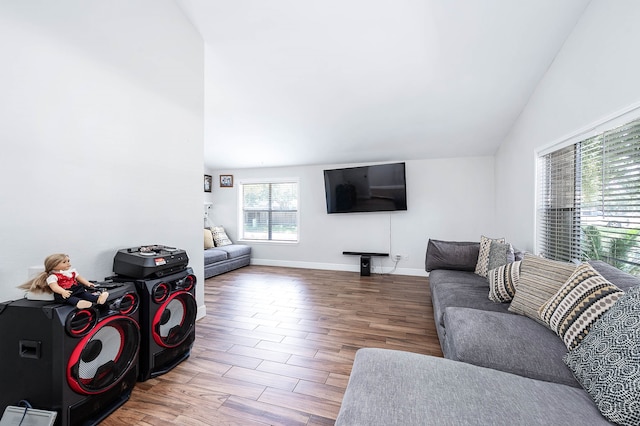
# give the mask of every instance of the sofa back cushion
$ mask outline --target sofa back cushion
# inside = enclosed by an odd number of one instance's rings
[[[590,260],[588,263],[600,274],[607,280],[619,288],[624,291],[640,285],[640,278],[623,271],[611,265],[599,260]]]
[[[480,242],[462,242],[437,240],[429,239],[426,253],[425,268],[427,272],[438,269],[469,271],[474,271],[477,264],[480,247]]]

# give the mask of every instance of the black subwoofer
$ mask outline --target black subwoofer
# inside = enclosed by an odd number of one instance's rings
[[[138,375],[138,359],[141,337],[139,322],[139,298],[133,283],[121,283],[117,288],[109,289],[110,295],[105,305],[79,310],[72,306],[42,301],[20,300],[0,304],[0,334],[2,341],[0,348],[0,413],[9,405],[17,405],[19,401],[26,400],[34,408],[58,412],[56,425],[89,425],[98,423],[128,400]]]
[[[144,381],[148,379],[168,372],[185,359],[189,357],[195,338],[195,323],[197,312],[197,304],[195,298],[196,277],[190,267],[180,272],[153,279],[139,279],[135,281],[141,305],[140,323],[141,327],[141,344],[139,364],[139,380]],[[114,280],[129,280],[132,278],[115,276]]]

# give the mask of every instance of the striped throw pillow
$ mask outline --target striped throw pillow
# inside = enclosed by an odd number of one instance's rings
[[[521,261],[516,261],[491,270],[488,273],[489,284],[490,288],[489,295],[489,299],[495,302],[500,303],[510,302],[513,298],[515,294],[519,279]]]
[[[525,254],[520,267],[520,274],[516,293],[509,307],[509,311],[526,316],[546,325],[539,317],[538,311],[558,290],[569,278],[576,269],[576,265],[571,263],[565,262],[554,261],[530,254]]]
[[[603,277],[588,264],[584,263],[578,267],[568,280],[558,291],[539,311],[540,318],[561,338],[569,350],[577,347],[588,333],[593,324],[624,294],[619,288],[612,284]]]

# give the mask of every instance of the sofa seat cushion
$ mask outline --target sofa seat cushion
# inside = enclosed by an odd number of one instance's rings
[[[566,347],[554,332],[542,325],[526,317],[509,313],[489,312],[475,309],[450,307],[445,310],[444,316],[446,356],[451,359],[507,372],[530,378],[579,387],[571,371],[562,360],[567,351]]]
[[[228,257],[227,252],[218,248],[212,248],[204,250],[204,264],[207,265],[226,260]]]
[[[443,317],[444,309],[448,307],[465,307],[498,312],[508,312],[509,304],[497,303],[488,299],[489,289],[488,280],[472,272],[444,270],[435,270],[430,273],[429,278],[431,293],[434,309],[434,315],[436,323],[442,325],[444,324]]]
[[[529,379],[516,375],[441,358],[400,351],[367,348],[357,351],[349,381],[336,422],[336,426],[413,425],[576,425],[584,424],[593,425],[609,424],[601,415],[584,390],[555,383]]]
[[[251,247],[247,245],[235,244],[231,244],[233,245],[228,245],[215,248],[225,252],[227,256],[227,258],[232,259],[252,254],[251,253]]]

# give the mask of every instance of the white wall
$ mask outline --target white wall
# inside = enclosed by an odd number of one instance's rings
[[[640,102],[640,56],[637,52],[640,35],[640,2],[633,0],[593,0],[536,90],[510,133],[501,146],[496,156],[496,197],[498,206],[498,220],[502,233],[509,236],[515,245],[530,250],[534,250],[535,202],[535,151],[551,143],[556,142],[599,123],[604,119]]]
[[[0,2],[0,94],[0,130],[3,160],[0,169],[1,201],[0,300],[23,297],[17,286],[27,280],[29,266],[41,267],[45,256],[57,252],[69,253],[74,267],[87,278],[100,280],[112,273],[113,256],[118,249],[145,244],[166,244],[186,249],[198,279],[203,282],[202,236],[200,228],[202,210],[204,58],[202,39],[172,0],[143,0],[110,2],[14,0]],[[204,308],[204,291],[198,287],[198,305]]]
[[[214,204],[211,210],[211,222],[224,226],[232,240],[236,241],[238,234],[238,183],[250,179],[298,178],[300,187],[300,240],[299,244],[252,243],[252,262],[256,264],[353,271],[359,271],[359,258],[355,256],[343,256],[342,251],[388,252],[394,254],[408,254],[409,258],[400,262],[395,273],[424,276],[424,258],[428,238],[479,241],[481,234],[495,236],[494,162],[492,157],[471,157],[467,158],[406,161],[408,210],[403,212],[381,213],[327,214],[324,196],[323,170],[327,168],[348,167],[353,165],[337,165],[227,170],[212,170],[214,186],[209,198]],[[394,264],[389,258],[374,258],[374,272],[389,272]],[[218,182],[219,174],[234,174],[234,188],[220,188]]]

